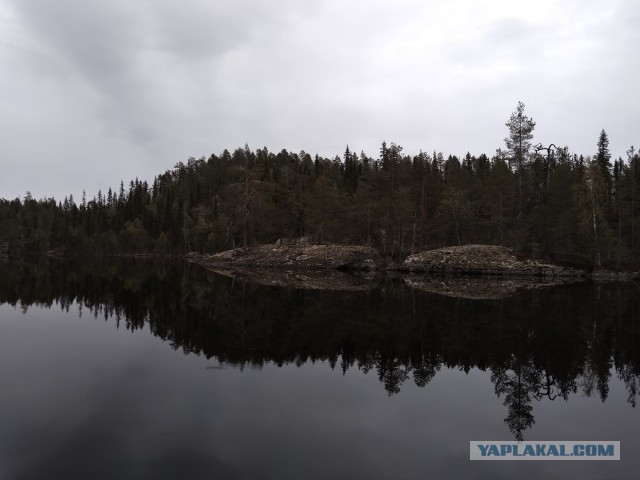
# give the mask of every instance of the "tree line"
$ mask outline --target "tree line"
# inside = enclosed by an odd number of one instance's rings
[[[640,264],[638,249],[640,230],[640,156],[632,146],[624,159],[612,160],[607,135],[604,129],[595,143],[593,155],[576,155],[558,144],[544,145],[533,143],[535,122],[527,116],[521,102],[506,123],[508,130],[504,148],[492,155],[443,156],[442,152],[406,154],[399,144],[383,142],[377,157],[351,151],[348,145],[342,157],[325,158],[307,153],[244,148],[179,163],[149,183],[137,179],[89,199],[69,196],[58,202],[52,198],[34,199],[28,192],[23,199],[0,200],[0,242],[4,249],[41,252],[56,250],[69,253],[100,254],[150,253],[176,255],[191,251],[210,253],[237,247],[305,236],[316,242],[376,245],[387,258],[401,257],[413,252],[455,244],[479,243],[504,245],[530,255],[596,267],[635,268]]]

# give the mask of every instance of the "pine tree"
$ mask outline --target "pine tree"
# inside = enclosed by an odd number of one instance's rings
[[[524,110],[525,106],[523,102],[518,102],[516,110],[505,125],[509,128],[509,136],[505,138],[506,145],[509,150],[509,158],[510,164],[515,164],[516,171],[518,175],[519,213],[519,218],[522,214],[524,201],[523,186],[523,181],[524,167],[531,147],[532,133],[535,127],[536,123],[524,114]]]

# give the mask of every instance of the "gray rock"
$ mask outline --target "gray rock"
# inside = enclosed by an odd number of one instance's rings
[[[577,270],[569,271],[557,266],[527,258],[505,247],[489,245],[466,245],[437,249],[423,252],[409,256],[403,264],[404,268],[412,272],[428,272],[518,276],[523,277],[534,276],[538,277],[573,276],[583,276],[585,273]]]
[[[376,250],[370,247],[342,245],[323,245],[304,243],[287,244],[281,241],[279,245],[263,245],[226,251],[202,258],[200,263],[207,266],[245,266],[280,268],[321,269],[366,270],[378,269],[384,262]]]

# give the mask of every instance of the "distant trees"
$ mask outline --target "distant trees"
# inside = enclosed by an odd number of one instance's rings
[[[601,164],[597,158],[593,160],[587,156],[586,164],[583,170],[581,183],[576,186],[576,192],[581,209],[583,230],[589,232],[587,236],[591,238],[594,262],[597,267],[602,266],[601,251],[602,243],[608,241],[608,231],[605,218],[605,210],[608,199],[608,188],[607,179],[601,167]]]
[[[0,244],[9,244],[19,249],[40,252],[57,249],[89,254],[144,253],[180,254],[188,251],[213,252],[241,246],[272,242],[281,237],[309,236],[316,242],[358,243],[377,246],[386,257],[401,257],[409,253],[452,244],[477,243],[500,244],[535,255],[603,267],[640,267],[637,251],[640,232],[640,158],[632,146],[626,158],[612,161],[606,131],[600,132],[594,157],[571,154],[567,147],[532,145],[535,122],[527,116],[521,101],[507,123],[506,149],[490,157],[486,155],[443,156],[442,152],[406,154],[400,144],[382,142],[377,158],[355,153],[347,146],[342,157],[326,158],[304,152],[269,152],[266,147],[252,151],[248,146],[201,159],[190,158],[156,177],[151,184],[137,179],[91,198],[84,194],[78,206],[71,195],[58,204],[52,199],[35,200],[29,193],[21,200],[0,200]]]
[[[474,203],[470,200],[467,194],[462,190],[452,187],[446,187],[443,193],[439,209],[437,218],[439,222],[445,229],[447,238],[453,238],[454,242],[460,245],[469,237],[473,230],[473,222],[475,215]]]

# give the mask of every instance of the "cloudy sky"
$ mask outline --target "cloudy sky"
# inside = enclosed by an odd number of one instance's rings
[[[526,113],[537,122],[534,141],[567,145],[575,153],[593,154],[600,130],[607,130],[613,155],[625,157],[628,146],[640,144],[640,55],[640,3],[636,0],[537,0],[533,1],[495,0],[179,0],[0,0],[0,197],[13,198],[30,190],[35,197],[77,195],[85,188],[89,196],[135,177],[150,180],[176,163],[248,144],[253,149],[304,151],[329,157],[342,154],[346,146],[377,157],[381,141],[400,143],[406,153],[441,151],[445,154],[491,154],[504,145],[505,123],[519,100],[526,104]]]

